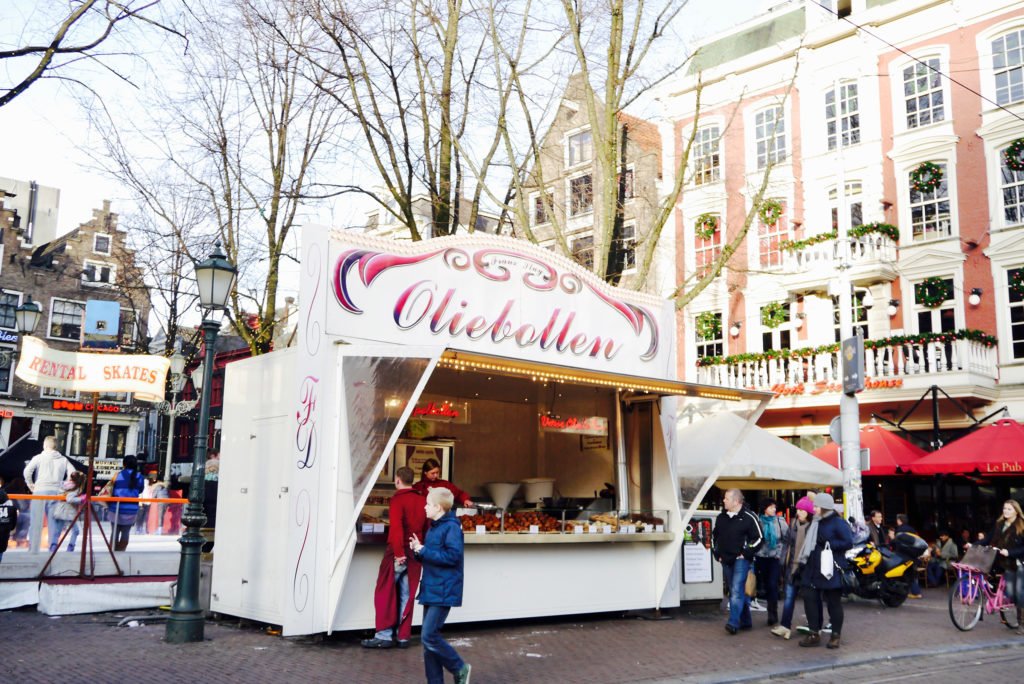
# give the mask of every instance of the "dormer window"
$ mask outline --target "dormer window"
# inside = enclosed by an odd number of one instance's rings
[[[100,284],[107,285],[113,283],[115,279],[115,271],[114,267],[108,264],[97,262],[85,261],[83,266],[82,277],[82,282],[86,284]]]
[[[111,237],[107,234],[95,234],[94,238],[93,253],[109,256],[111,253]]]
[[[571,167],[590,162],[593,156],[593,144],[592,135],[590,130],[586,130],[573,135],[568,136],[567,142],[568,152],[568,166]]]

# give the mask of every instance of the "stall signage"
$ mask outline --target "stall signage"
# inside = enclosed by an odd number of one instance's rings
[[[147,401],[158,401],[163,398],[166,375],[170,361],[163,356],[67,352],[49,348],[42,340],[32,336],[25,336],[22,341],[22,350],[15,374],[22,380],[31,384],[65,390],[88,392],[133,392],[137,398]]]
[[[416,419],[463,424],[469,423],[468,403],[464,402],[456,403],[445,400],[440,402],[432,401],[421,402],[414,407],[412,414],[412,418]]]
[[[658,378],[672,377],[670,365],[671,341],[660,337],[672,329],[672,309],[663,298],[613,288],[577,264],[523,241],[494,237],[451,237],[406,244],[363,236],[337,234],[330,247],[330,288],[332,293],[327,314],[327,332],[341,336],[408,345],[442,345],[448,348]]]
[[[842,391],[844,386],[840,383],[831,383],[824,381],[819,381],[809,386],[803,383],[795,384],[780,383],[772,385],[770,389],[776,397],[782,396],[805,395],[816,395]],[[903,388],[903,378],[875,379],[867,378],[864,382],[864,390],[889,389]],[[748,389],[755,389],[753,386]]]
[[[984,464],[984,473],[1019,473],[1024,471],[1024,464],[1013,462],[1003,462],[1001,463],[988,463]]]
[[[52,409],[59,411],[93,411],[93,404],[76,401],[60,400],[56,400],[52,402]],[[96,410],[100,413],[120,413],[122,409],[120,406],[108,404],[96,404]]]
[[[110,480],[115,474],[121,470],[123,464],[121,460],[117,459],[94,459],[93,464],[95,478],[101,480]]]
[[[568,417],[564,418],[557,416],[540,415],[540,428],[546,432],[556,432],[586,435],[604,436],[608,434],[608,419],[601,417]]]

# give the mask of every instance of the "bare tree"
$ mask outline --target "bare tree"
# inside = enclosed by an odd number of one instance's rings
[[[0,62],[17,73],[10,85],[0,87],[0,107],[9,103],[42,78],[55,78],[81,82],[68,72],[68,67],[80,62],[98,63],[121,78],[128,78],[108,62],[109,58],[131,54],[135,51],[127,45],[119,45],[118,34],[128,25],[140,25],[185,39],[184,33],[162,19],[158,12],[159,0],[71,0],[58,16],[39,16],[24,29],[23,35],[27,35],[27,44],[0,49]]]
[[[196,14],[190,30],[193,47],[177,66],[182,86],[162,99],[153,118],[129,133],[124,122],[110,115],[103,123],[108,148],[101,165],[112,175],[132,188],[142,207],[154,216],[150,240],[183,253],[187,259],[203,260],[216,239],[240,271],[230,303],[234,327],[255,355],[270,351],[275,333],[282,259],[292,258],[286,243],[298,222],[301,203],[318,194],[317,165],[330,157],[330,147],[341,112],[326,93],[323,82],[334,77],[327,71],[313,69],[288,46],[307,42],[308,21],[269,0],[260,3],[237,0]],[[173,286],[169,291],[177,302],[181,289]],[[263,20],[272,17],[272,26]]]

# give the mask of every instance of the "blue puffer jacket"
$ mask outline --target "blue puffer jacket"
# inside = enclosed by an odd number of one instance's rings
[[[118,473],[112,489],[112,496],[117,497],[135,498],[139,496],[145,485],[144,478],[138,471],[130,470],[123,470]],[[136,514],[138,510],[138,503],[132,502],[112,502],[108,505],[112,511],[116,509],[119,514],[125,515]]]
[[[456,607],[462,604],[464,574],[464,555],[463,532],[460,524],[453,511],[449,511],[432,523],[427,533],[422,548],[415,554],[422,564],[422,572],[418,601],[423,605]]]
[[[801,574],[801,579],[804,586],[808,586],[818,589],[841,589],[841,575],[848,565],[844,553],[853,546],[852,532],[848,523],[839,515],[833,513],[819,520],[816,544]],[[827,541],[832,551],[834,561],[838,568],[834,570],[832,577],[827,579],[820,572],[820,557]]]

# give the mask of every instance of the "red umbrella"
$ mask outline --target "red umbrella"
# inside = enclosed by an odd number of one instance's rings
[[[1024,474],[1024,426],[1012,419],[1001,419],[950,443],[913,465],[913,473],[930,474],[961,474],[978,472],[984,475],[999,474]]]
[[[911,464],[928,454],[927,452],[908,441],[877,425],[871,424],[860,428],[860,447],[870,449],[870,469],[863,474],[872,476],[884,476],[907,472]],[[812,452],[813,455],[835,467],[841,467],[838,463],[838,444],[832,442]]]

